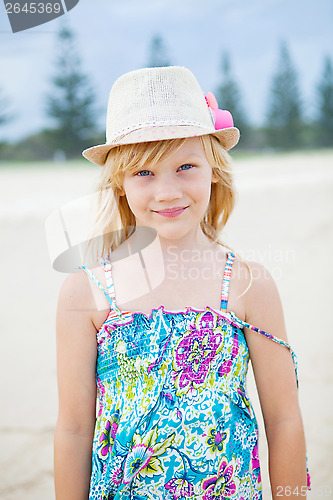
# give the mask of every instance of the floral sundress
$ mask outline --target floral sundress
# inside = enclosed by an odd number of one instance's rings
[[[287,343],[237,318],[233,312],[226,312],[228,300],[229,284],[234,255],[231,251],[227,256],[222,285],[221,311],[208,308],[200,311],[188,308],[184,311],[166,311],[162,306],[152,311],[148,318],[145,314],[119,311],[116,302],[109,258],[100,260],[105,270],[107,291],[86,266],[80,266],[104,293],[110,304],[110,313],[97,333],[98,348],[96,374],[99,406],[94,435],[89,500],[202,500],[220,500],[224,499],[257,500],[262,498],[260,468],[258,454],[258,428],[256,418],[246,390],[246,380],[249,358],[249,352],[243,329],[247,327],[289,349],[293,359],[297,379],[297,361],[294,352]]]

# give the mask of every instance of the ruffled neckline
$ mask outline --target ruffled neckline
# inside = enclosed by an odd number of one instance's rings
[[[164,305],[162,305],[157,308],[154,308],[147,314],[141,311],[132,311],[120,310],[117,306],[113,309],[111,309],[107,317],[103,323],[97,333],[101,332],[104,326],[108,321],[110,317],[118,317],[120,321],[129,319],[133,320],[135,316],[144,318],[150,321],[154,317],[159,313],[170,316],[175,315],[181,315],[185,316],[191,312],[197,314],[203,314],[207,312],[211,312],[211,313],[227,319],[230,323],[239,328],[243,328],[244,321],[237,317],[235,313],[232,311],[217,310],[208,306],[205,307],[205,309],[197,309],[187,305],[184,309],[178,310],[166,310]]]

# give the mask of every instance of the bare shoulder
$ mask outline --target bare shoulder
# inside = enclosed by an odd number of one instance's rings
[[[276,336],[287,341],[286,333],[283,310],[280,296],[277,285],[270,272],[265,266],[257,262],[251,261],[243,261],[248,268],[250,276],[250,284],[244,296],[245,317],[247,322]]]
[[[257,262],[246,260],[236,254],[233,264],[231,279],[231,284],[234,296],[243,297],[248,302],[252,300],[255,301],[258,299],[264,300],[269,298],[272,293],[277,293],[277,287],[271,274],[265,266]],[[267,292],[269,295],[267,298]]]
[[[61,287],[59,294],[59,305],[63,307],[68,310],[87,310],[91,309],[92,303],[92,297],[87,275],[81,269],[69,274],[65,279]]]
[[[280,302],[279,292],[276,284],[269,270],[263,265],[257,262],[251,261],[247,261],[243,263],[248,267],[251,281],[248,290],[246,300],[249,306],[256,304],[258,306],[259,303],[265,306],[273,301],[277,301]]]
[[[97,330],[101,324],[102,324],[109,310],[109,304],[104,294],[92,280],[86,274],[82,268],[70,274],[65,278],[59,293],[58,306],[58,317],[59,315],[85,318],[86,322],[90,320]],[[93,269],[93,273],[106,291],[105,273],[102,265]]]

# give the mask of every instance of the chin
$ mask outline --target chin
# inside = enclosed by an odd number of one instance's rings
[[[191,230],[187,230],[183,228],[179,228],[179,229],[174,227],[174,228],[167,229],[165,228],[161,230],[156,228],[158,236],[162,239],[176,242],[177,241],[187,237],[192,231]]]

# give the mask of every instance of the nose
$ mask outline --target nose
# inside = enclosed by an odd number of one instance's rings
[[[183,195],[181,187],[175,176],[169,175],[162,175],[155,184],[155,200],[159,202],[166,201],[170,201],[174,200],[181,199]]]

